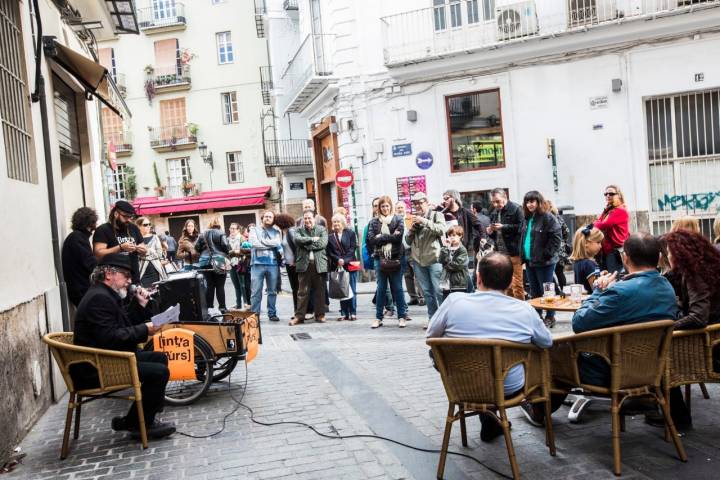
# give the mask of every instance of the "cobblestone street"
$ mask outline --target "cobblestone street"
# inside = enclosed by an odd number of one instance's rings
[[[260,422],[302,421],[329,435],[378,434],[427,449],[440,449],[447,404],[440,377],[430,364],[422,330],[424,307],[411,307],[412,320],[405,329],[398,329],[396,319],[388,319],[382,329],[370,330],[373,313],[370,294],[360,294],[358,322],[336,322],[337,302],[333,302],[327,323],[288,327],[292,303],[289,293],[282,294],[278,299],[281,322],[273,324],[262,318],[263,342],[258,358],[247,368],[247,391],[242,395],[246,369],[239,365],[228,382],[213,385],[210,392],[190,407],[166,407],[161,418],[176,422],[179,432],[202,436],[220,429],[224,417],[236,407],[231,395],[251,407]],[[126,410],[128,403],[109,399],[85,407],[79,440],[71,442],[71,453],[65,461],[58,460],[67,397],[46,412],[20,446],[27,457],[7,479],[127,479],[228,478],[249,479],[364,479],[369,478],[434,479],[439,455],[416,451],[381,440],[362,438],[340,440],[326,439],[299,425],[260,426],[251,422],[248,410],[241,407],[228,417],[225,431],[209,439],[197,439],[177,434],[163,441],[152,441],[144,452],[138,443],[110,429],[110,419]],[[554,415],[558,453],[553,459],[545,448],[544,430],[528,425],[517,408],[510,411],[513,438],[522,475],[532,479],[585,478],[613,478],[609,409],[601,404],[588,411],[579,424],[568,423],[566,406]],[[677,459],[672,443],[663,442],[663,431],[644,424],[642,417],[628,417],[622,440],[623,478],[716,478],[720,458],[720,419],[716,414],[720,389],[708,384],[711,400],[703,400],[697,387],[693,391],[694,428],[682,438],[690,460],[685,465]],[[457,423],[451,439],[451,450],[470,454],[494,470],[511,475],[503,438],[484,444],[479,439],[480,423],[468,421],[469,448],[462,448]],[[472,460],[450,456],[444,477],[451,479],[489,479],[502,477]],[[569,315],[560,315],[554,333],[569,331]],[[307,332],[311,338],[295,341],[289,334]],[[235,299],[228,281],[228,301]],[[369,283],[359,287],[368,292]]]

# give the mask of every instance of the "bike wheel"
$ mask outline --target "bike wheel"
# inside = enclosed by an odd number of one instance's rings
[[[238,357],[221,357],[214,362],[213,368],[213,372],[212,381],[216,382],[220,381],[229,376],[236,366],[238,362]]]
[[[165,395],[165,400],[168,405],[179,406],[190,405],[205,393],[211,384],[213,377],[213,369],[214,357],[212,349],[206,341],[198,335],[194,335],[194,344],[195,379],[187,380],[170,380],[166,386]],[[152,342],[149,343],[150,348],[152,351]]]

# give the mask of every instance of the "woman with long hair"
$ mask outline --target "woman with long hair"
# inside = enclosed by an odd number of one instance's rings
[[[178,242],[177,258],[181,259],[183,262],[183,269],[188,270],[197,269],[197,263],[199,258],[199,254],[195,249],[195,243],[197,242],[199,231],[195,222],[193,219],[188,219],[185,223]]]
[[[145,254],[138,255],[140,282],[143,287],[149,287],[154,283],[167,278],[167,274],[164,267],[164,253],[161,242],[158,236],[151,231],[152,227],[152,223],[148,217],[142,216],[137,218],[135,222],[143,237],[143,242],[146,246],[147,250]]]
[[[195,250],[200,254],[199,265],[203,270],[203,274],[205,278],[207,287],[206,294],[206,302],[207,308],[214,308],[214,298],[217,297],[219,309],[223,314],[227,310],[225,296],[225,285],[227,274],[214,271],[212,264],[211,257],[215,257],[219,261],[223,260],[219,257],[227,256],[230,251],[229,245],[225,233],[223,232],[219,217],[215,216],[208,225],[208,229],[203,234],[198,236],[197,242],[195,244]]]
[[[680,229],[664,236],[670,272],[673,278],[672,284],[676,291],[680,313],[679,317],[675,322],[675,330],[703,328],[707,325],[720,322],[720,253],[707,238],[696,232]],[[689,427],[693,421],[683,399],[679,387],[671,389],[670,398],[671,415],[677,428]],[[645,419],[651,425],[664,426],[662,415],[648,414]],[[720,355],[716,347],[713,357],[717,360]]]
[[[236,296],[236,301],[233,308],[238,309],[243,308],[243,297],[245,289],[244,280],[242,273],[243,266],[241,262],[242,252],[241,250],[244,239],[241,233],[243,227],[237,223],[234,222],[229,225],[229,231],[228,242],[230,250],[230,260],[231,266],[230,273],[230,277],[233,284]]]
[[[593,283],[599,276],[600,270],[595,258],[602,248],[603,233],[598,229],[589,225],[577,230],[574,235],[572,255],[568,258],[573,262],[573,271],[575,282],[583,285],[586,292],[593,293]]]
[[[602,248],[601,266],[610,273],[619,272],[623,269],[623,265],[620,252],[625,241],[629,235],[629,215],[626,208],[623,193],[617,185],[608,185],[604,191],[604,197],[606,202],[606,206],[593,225],[604,233],[604,238]]]
[[[531,298],[543,297],[543,283],[554,283],[553,276],[558,259],[561,240],[560,226],[555,217],[547,210],[547,204],[541,193],[537,191],[530,191],[525,194],[523,202],[525,221],[521,231],[521,257],[526,266],[526,270],[530,285]],[[555,312],[548,309],[544,322],[549,329],[555,325]],[[538,314],[542,315],[542,311],[538,309]]]
[[[368,250],[372,253],[374,260],[374,268],[377,273],[376,308],[376,319],[370,328],[377,328],[382,326],[386,301],[386,291],[389,282],[392,295],[396,303],[400,328],[404,328],[409,319],[407,315],[407,308],[402,287],[403,274],[406,263],[402,243],[404,228],[404,219],[399,216],[393,214],[393,200],[388,196],[381,196],[378,201],[379,215],[372,219],[368,227],[367,238]]]

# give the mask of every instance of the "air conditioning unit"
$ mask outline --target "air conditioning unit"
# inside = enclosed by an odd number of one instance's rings
[[[616,19],[618,17],[617,0],[569,0],[568,5],[568,23],[570,27],[583,26],[588,26]]]
[[[500,0],[496,3],[495,14],[495,19],[497,27],[497,36],[498,40],[509,40],[526,36],[537,34],[539,27],[535,3],[534,1],[504,1]]]

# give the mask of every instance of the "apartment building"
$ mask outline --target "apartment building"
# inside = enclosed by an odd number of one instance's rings
[[[372,197],[387,193],[407,202],[414,191],[425,190],[436,203],[445,189],[457,188],[466,200],[487,203],[489,189],[503,186],[517,202],[527,190],[540,190],[559,205],[573,206],[576,214],[587,219],[603,210],[602,188],[609,183],[621,185],[636,228],[664,232],[678,215],[699,215],[706,233],[720,205],[720,63],[713,61],[720,46],[717,27],[720,16],[719,0],[412,0],[354,2],[337,0],[299,0],[296,37],[288,36],[286,58],[273,57],[273,68],[285,72],[276,82],[282,87],[277,114],[301,116],[313,141],[316,196],[325,216],[338,204],[356,206],[352,214],[366,221]],[[352,168],[356,181],[351,190],[335,188],[333,174],[339,168]]]
[[[0,150],[0,209],[3,225],[0,240],[8,252],[0,268],[0,359],[4,367],[0,376],[0,396],[6,404],[0,427],[0,464],[4,464],[12,450],[52,401],[58,400],[65,392],[64,382],[41,339],[46,332],[70,330],[70,326],[59,247],[69,232],[71,214],[80,206],[94,207],[102,219],[105,215],[102,186],[100,106],[111,109],[126,118],[131,116],[102,66],[97,63],[96,40],[138,31],[131,1],[59,0],[39,2],[37,11],[30,0],[0,0]],[[36,45],[40,50],[42,57],[36,57]],[[37,35],[42,24],[42,39]]]
[[[263,96],[261,74],[268,66],[267,42],[263,32],[256,27],[254,6],[252,2],[238,0],[141,0],[136,2],[140,35],[112,39],[99,43],[100,60],[115,78],[133,115],[130,121],[120,118],[107,109],[102,111],[110,202],[120,198],[131,199],[140,214],[150,216],[158,231],[170,230],[177,238],[186,219],[193,218],[204,229],[211,218],[219,214],[226,228],[232,221],[245,225],[256,222],[258,212],[278,201],[278,187],[265,168],[262,130]]]

